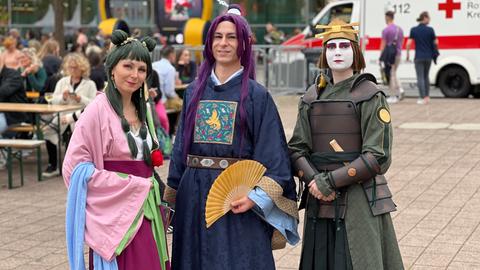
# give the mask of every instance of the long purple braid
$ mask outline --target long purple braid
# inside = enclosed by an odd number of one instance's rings
[[[183,138],[184,146],[183,148],[185,160],[192,143],[192,138],[196,117],[196,113],[200,100],[203,95],[208,80],[215,64],[215,60],[213,56],[212,44],[215,31],[219,24],[224,21],[229,21],[235,24],[237,33],[238,43],[237,54],[241,61],[243,68],[240,101],[239,105],[240,115],[240,126],[241,138],[240,149],[242,149],[244,136],[246,132],[246,111],[244,107],[245,100],[248,95],[248,89],[249,79],[255,79],[255,66],[252,53],[251,34],[250,28],[247,21],[241,16],[227,13],[216,18],[212,23],[208,32],[203,54],[204,60],[201,65],[191,99],[186,110],[183,134]]]

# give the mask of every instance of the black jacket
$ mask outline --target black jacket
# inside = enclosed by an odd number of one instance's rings
[[[162,92],[160,88],[160,85],[158,73],[154,70],[152,68],[152,72],[150,76],[147,80],[147,84],[149,88],[156,88],[157,90],[157,95],[154,99],[154,103],[156,104],[161,100],[162,96]]]
[[[197,69],[196,64],[194,61],[191,61],[187,64],[189,65],[176,65],[176,70],[179,74],[179,77],[183,84],[188,84],[190,83],[196,78],[197,74],[196,67]]]
[[[42,60],[43,64],[43,68],[44,67],[47,74],[47,78],[60,71],[60,69],[62,62],[61,58],[58,57],[53,55],[46,55]]]
[[[22,77],[21,78],[20,72],[9,68],[3,67],[0,72],[0,102],[15,103],[27,103],[27,100]],[[7,123],[9,125],[16,124],[27,121],[27,114],[20,112],[5,112]]]
[[[91,67],[90,78],[93,82],[94,80],[95,86],[96,84],[97,91],[103,91],[105,86],[105,82],[107,81],[107,75],[105,69],[103,65],[99,65],[101,66]]]

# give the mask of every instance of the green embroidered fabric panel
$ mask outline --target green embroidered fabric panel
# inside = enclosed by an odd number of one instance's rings
[[[161,200],[159,184],[155,179],[151,178],[153,185],[153,189],[150,190],[141,210],[137,215],[134,221],[121,241],[114,253],[118,256],[125,249],[127,244],[133,238],[135,230],[142,214],[151,221],[152,232],[157,246],[157,251],[159,255],[161,262],[162,269],[166,269],[165,264],[169,260],[168,255],[165,231],[162,218],[160,211]],[[128,176],[127,174],[117,173],[120,177],[125,178]]]
[[[225,144],[231,145],[233,141],[234,135],[236,111],[237,111],[237,102],[210,100],[204,100],[199,103],[197,111],[196,119],[195,123],[194,140],[195,143],[202,143]]]

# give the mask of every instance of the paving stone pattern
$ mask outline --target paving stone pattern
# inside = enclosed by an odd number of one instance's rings
[[[480,131],[470,130],[438,129],[404,129],[398,128],[401,124],[413,122],[440,122],[453,124],[480,123],[480,101],[473,99],[433,99],[430,105],[417,105],[415,99],[407,99],[391,106],[394,129],[393,162],[387,176],[398,210],[392,214],[406,269],[480,269]],[[6,189],[6,170],[0,170],[0,269],[68,269],[64,227],[66,189],[60,177],[41,182],[36,182],[36,168],[33,154],[25,160],[26,179],[25,186],[11,190]],[[287,138],[291,136],[295,124],[298,96],[275,96],[283,122]],[[297,269],[301,250],[301,244],[274,252],[277,269]],[[169,162],[158,171],[165,180]],[[19,182],[19,177],[17,173],[14,181]],[[302,232],[303,221],[298,230]],[[44,163],[46,163],[46,154],[44,150]],[[171,245],[171,234],[168,241]]]

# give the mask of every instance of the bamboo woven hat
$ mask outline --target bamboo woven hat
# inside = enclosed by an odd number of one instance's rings
[[[340,19],[334,19],[327,25],[317,25],[315,29],[324,29],[326,30],[322,33],[315,35],[316,38],[323,38],[323,43],[326,44],[329,40],[334,39],[342,38],[347,39],[354,42],[358,42],[358,35],[357,35],[359,31],[354,29],[353,26],[359,26],[359,23],[350,23],[348,24],[344,21]]]

